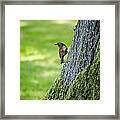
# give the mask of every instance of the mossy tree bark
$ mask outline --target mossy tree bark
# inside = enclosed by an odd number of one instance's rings
[[[54,100],[96,100],[100,99],[100,21],[98,20],[78,20],[78,22],[76,26],[73,39],[68,55],[66,63],[64,63],[59,79],[56,79],[54,84],[53,85],[49,90],[46,96],[45,95],[45,99]]]

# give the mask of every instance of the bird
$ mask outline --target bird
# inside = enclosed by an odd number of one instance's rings
[[[68,53],[68,49],[66,45],[64,43],[60,42],[59,42],[54,45],[57,45],[59,49],[59,56],[61,60],[61,64],[64,63],[64,56]]]

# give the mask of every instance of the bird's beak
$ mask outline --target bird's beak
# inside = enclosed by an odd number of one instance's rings
[[[58,45],[56,44],[58,43],[54,44],[54,45]]]

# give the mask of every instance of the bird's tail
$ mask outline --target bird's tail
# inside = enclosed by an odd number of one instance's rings
[[[64,63],[64,57],[61,57],[61,64]]]

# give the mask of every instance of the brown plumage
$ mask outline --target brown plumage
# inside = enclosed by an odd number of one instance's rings
[[[59,56],[61,60],[61,64],[64,63],[64,56],[68,53],[67,49],[68,50],[67,46],[63,43],[61,42],[59,42],[54,45],[57,45],[59,48]]]

